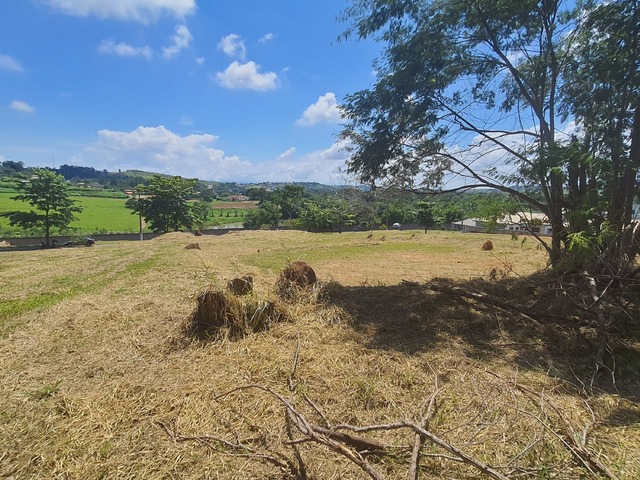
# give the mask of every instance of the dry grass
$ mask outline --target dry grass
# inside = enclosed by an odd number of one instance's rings
[[[384,232],[368,234],[316,235],[297,232],[239,232],[217,237],[197,237],[202,250],[184,250],[194,237],[184,234],[170,234],[148,242],[101,243],[92,248],[0,253],[0,334],[0,478],[288,478],[271,464],[240,456],[217,442],[181,439],[206,435],[244,443],[261,452],[277,452],[292,459],[282,404],[261,389],[241,390],[215,402],[214,396],[248,384],[264,385],[288,398],[313,423],[382,424],[405,418],[420,421],[438,378],[437,410],[430,424],[431,431],[492,466],[520,465],[523,478],[588,478],[592,475],[574,460],[554,432],[562,435],[555,406],[579,432],[592,423],[589,447],[621,478],[640,478],[639,342],[629,339],[617,345],[617,385],[606,382],[590,385],[588,347],[578,332],[538,326],[496,308],[484,308],[423,288],[423,283],[442,276],[475,285],[473,277],[495,278],[498,286],[544,267],[545,257],[530,241],[523,244],[492,235],[493,251],[481,251],[485,236],[449,233]],[[202,291],[221,291],[229,279],[249,273],[254,279],[254,293],[240,302],[276,302],[274,286],[281,267],[296,259],[310,263],[322,284],[309,297],[285,307],[291,320],[242,338],[212,341],[190,340],[183,332]],[[326,449],[307,442],[298,446],[313,479],[367,478],[360,469]],[[422,478],[478,478],[476,469],[438,456],[423,460]],[[397,447],[394,455],[369,459],[388,479],[406,478],[407,451]],[[368,435],[386,445],[411,446],[414,437],[406,432],[384,431]],[[305,394],[322,411],[325,420],[302,398]],[[533,397],[516,388],[521,385],[539,394]],[[428,446],[425,453],[444,453]],[[296,352],[298,363],[290,384]]]

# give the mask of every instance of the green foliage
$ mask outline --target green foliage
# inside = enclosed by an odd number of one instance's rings
[[[141,215],[150,226],[154,232],[171,232],[183,229],[191,229],[196,221],[192,207],[187,201],[194,196],[196,179],[184,179],[178,176],[174,177],[166,177],[159,175],[153,175],[148,186],[140,185],[136,188],[138,196],[126,201],[127,208],[132,209],[132,214]]]
[[[248,212],[245,216],[243,224],[245,229],[259,229],[266,227],[276,229],[278,228],[280,217],[279,207],[275,203],[269,202],[264,202],[259,209]]]
[[[434,206],[433,202],[419,202],[417,205],[418,209],[417,214],[417,220],[420,226],[422,226],[426,232],[427,230],[435,225]]]
[[[19,194],[10,198],[14,200],[27,203],[36,210],[27,211],[17,210],[0,213],[0,215],[9,219],[10,225],[25,228],[34,228],[44,232],[46,246],[50,245],[50,236],[52,228],[67,228],[72,221],[76,218],[74,214],[82,211],[81,207],[75,205],[74,201],[69,198],[67,185],[63,177],[47,169],[34,169],[31,178],[16,182],[15,187]]]
[[[212,215],[211,205],[207,202],[203,201],[198,201],[191,207],[193,208],[194,224],[198,229],[204,229],[207,225],[209,220]]]
[[[640,71],[637,67],[640,33],[636,0],[549,2],[513,0],[463,2],[456,0],[411,2],[403,0],[354,0],[342,17],[351,24],[344,37],[375,38],[383,43],[383,53],[376,62],[377,80],[371,88],[348,95],[342,109],[347,122],[340,136],[349,142],[351,153],[348,170],[366,184],[380,182],[431,193],[456,192],[489,187],[510,195],[520,206],[520,211],[543,211],[554,228],[550,245],[541,237],[555,267],[572,249],[568,234],[579,233],[595,238],[605,217],[618,235],[610,241],[611,263],[633,265],[638,243],[629,237],[633,200],[638,193],[637,179],[640,168]],[[558,135],[560,117],[580,123],[586,132],[569,143]],[[501,212],[512,209],[498,203],[475,205],[481,216],[495,224]],[[463,176],[465,185],[445,189],[446,174]],[[488,152],[500,159],[487,167]]]

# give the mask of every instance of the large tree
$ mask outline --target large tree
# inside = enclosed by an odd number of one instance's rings
[[[141,215],[150,226],[154,232],[171,232],[192,228],[196,220],[193,207],[188,201],[195,196],[196,179],[185,179],[179,176],[169,177],[155,174],[148,185],[138,185],[136,189],[137,195],[127,201],[127,207],[131,209],[133,214]]]
[[[427,193],[456,192],[487,186],[510,194],[525,210],[534,209],[544,213],[554,228],[550,243],[539,237],[555,267],[566,265],[576,227],[590,223],[581,216],[571,214],[579,207],[575,195],[576,166],[589,162],[583,149],[574,148],[562,132],[561,119],[580,121],[588,116],[572,106],[580,104],[578,96],[565,88],[578,55],[586,56],[582,48],[597,22],[588,22],[603,4],[587,4],[582,11],[573,8],[576,3],[555,0],[355,0],[343,17],[352,24],[345,36],[374,37],[384,43],[384,50],[376,65],[378,76],[373,87],[348,96],[342,110],[347,121],[341,136],[351,144],[350,171],[368,183],[384,182]],[[620,181],[603,170],[592,170],[592,183],[583,182],[582,197],[592,197],[597,191],[618,189]],[[603,32],[598,38],[603,43],[617,21],[636,24],[635,2],[606,2],[634,5],[634,9],[611,9],[612,18],[602,14]],[[619,68],[637,71],[637,51],[629,40],[624,50],[636,60],[621,58]],[[628,128],[615,132],[624,157],[632,149]],[[629,162],[624,164],[631,167],[624,178],[633,197],[638,169]],[[628,214],[609,218],[619,233],[632,223]],[[631,104],[637,105],[638,89],[627,88]],[[596,101],[583,99],[581,104],[603,112]],[[615,55],[615,49],[608,49],[603,56]],[[594,66],[603,59],[591,56]],[[590,77],[584,81],[598,83],[598,78]]]
[[[49,247],[52,228],[67,228],[75,218],[74,214],[83,211],[69,196],[66,182],[63,176],[49,170],[36,168],[32,170],[32,175],[27,179],[18,179],[15,189],[22,193],[10,198],[19,201],[26,202],[36,209],[28,211],[15,211],[1,212],[0,216],[8,218],[11,225],[26,228],[37,228],[43,231],[45,238],[45,245]]]

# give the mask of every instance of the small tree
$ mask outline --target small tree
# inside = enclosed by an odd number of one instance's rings
[[[433,202],[419,202],[418,204],[417,219],[418,223],[423,227],[426,234],[429,227],[430,228],[433,227],[435,223],[435,219],[433,211]]]
[[[194,195],[196,179],[184,179],[180,176],[166,177],[154,174],[148,186],[140,185],[137,188],[138,197],[129,199],[126,204],[127,208],[131,209],[133,214],[142,215],[154,232],[170,232],[193,228],[196,219],[192,207],[187,200]]]
[[[67,186],[64,177],[46,169],[34,169],[31,178],[27,180],[19,180],[16,184],[16,190],[23,193],[10,198],[19,201],[26,202],[36,209],[28,212],[22,211],[11,211],[0,213],[0,216],[8,218],[11,225],[26,228],[34,227],[40,229],[44,232],[46,246],[50,245],[51,228],[66,228],[76,218],[74,214],[82,211],[81,207],[75,206],[75,202],[69,198]]]

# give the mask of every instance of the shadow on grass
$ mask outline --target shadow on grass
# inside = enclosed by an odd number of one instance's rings
[[[10,246],[5,246],[7,247],[0,246],[0,253],[7,252],[27,251],[38,250],[44,250],[45,248],[40,245],[12,245]]]
[[[352,326],[366,337],[368,348],[392,350],[414,354],[454,345],[468,357],[483,362],[507,357],[520,370],[539,370],[564,380],[579,389],[591,392],[600,390],[638,400],[640,396],[640,348],[638,324],[619,325],[609,340],[609,353],[605,362],[616,372],[594,375],[594,356],[597,346],[597,330],[583,324],[589,319],[583,309],[544,275],[529,278],[488,281],[480,279],[456,283],[449,279],[436,279],[428,284],[404,283],[392,286],[336,286],[329,291],[329,302],[344,309],[353,319]],[[458,292],[472,292],[497,301],[497,305],[464,297]]]

